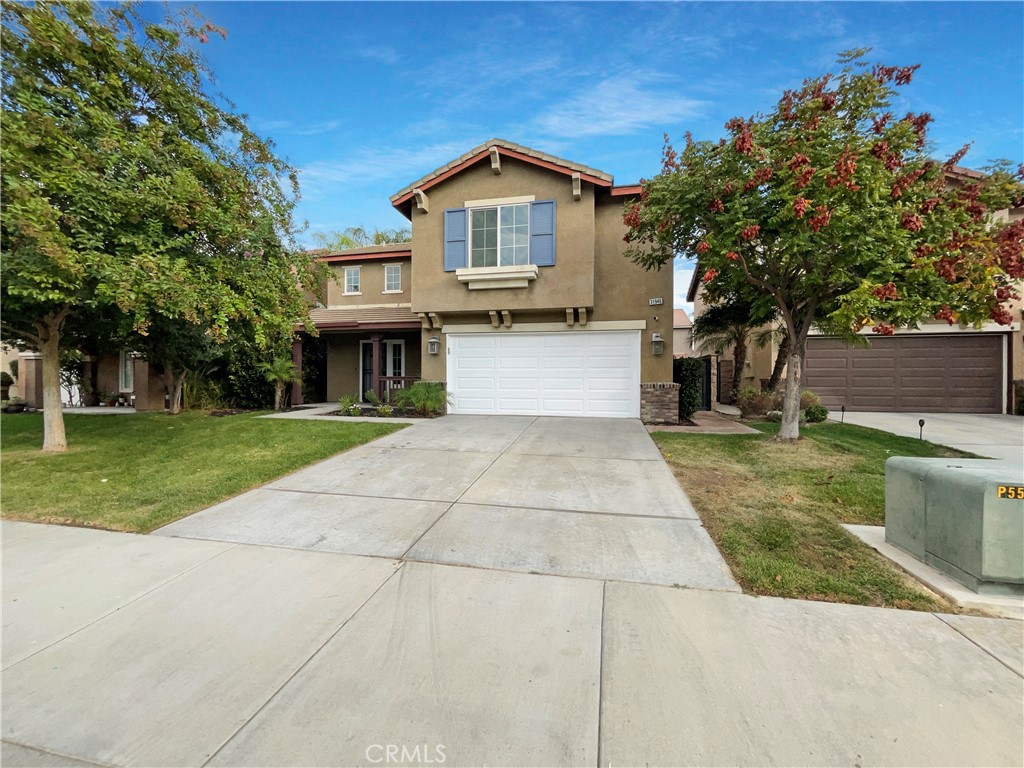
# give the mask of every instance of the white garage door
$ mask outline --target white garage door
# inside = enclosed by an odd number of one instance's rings
[[[457,414],[508,414],[639,418],[639,397],[640,333],[636,331],[577,332],[452,334],[447,337],[447,383],[451,398],[450,412]]]

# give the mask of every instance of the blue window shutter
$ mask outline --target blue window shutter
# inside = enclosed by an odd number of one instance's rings
[[[443,257],[444,271],[448,272],[467,267],[468,239],[468,219],[467,208],[459,209],[445,209],[444,214],[444,253]]]
[[[530,229],[530,263],[540,266],[555,266],[555,208],[556,204],[554,200],[532,202],[531,206]]]

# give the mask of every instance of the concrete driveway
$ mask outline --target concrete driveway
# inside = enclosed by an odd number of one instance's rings
[[[724,562],[645,428],[638,420],[470,416],[453,416],[419,423],[387,437],[339,455],[161,529],[158,534],[495,569],[715,589],[738,590]]]
[[[593,766],[628,765],[1020,765],[1024,709],[1024,636],[1019,622],[765,598],[740,595],[642,426],[635,422],[460,418],[423,423],[315,466],[146,536],[3,521],[2,765],[256,766],[445,765]]]
[[[892,413],[884,412],[846,412],[845,422],[889,432],[900,436],[919,437],[919,420],[923,418],[925,422],[923,438],[931,442],[948,446],[985,457],[1011,461],[1018,464],[1024,463],[1024,418],[1018,416],[993,414]],[[832,420],[839,421],[838,415],[834,411],[831,415]]]

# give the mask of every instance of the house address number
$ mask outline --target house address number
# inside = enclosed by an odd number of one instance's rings
[[[657,306],[663,304],[663,298],[649,298],[649,306]]]

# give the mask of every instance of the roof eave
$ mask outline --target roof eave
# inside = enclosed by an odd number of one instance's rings
[[[509,147],[497,140],[492,140],[469,152],[461,161],[443,170],[439,168],[390,197],[391,205],[411,219],[411,203],[416,188],[425,191],[490,156],[490,149],[495,148],[499,155],[515,159],[570,176],[578,173],[581,180],[602,188],[613,189],[613,179],[611,175],[600,171],[575,164],[559,163],[560,158],[549,155],[538,157]]]

